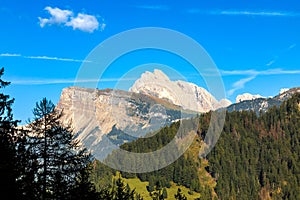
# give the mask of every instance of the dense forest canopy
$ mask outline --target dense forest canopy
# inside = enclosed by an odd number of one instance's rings
[[[188,187],[192,190],[202,193],[208,193],[215,194],[221,199],[264,199],[268,198],[277,199],[299,199],[300,181],[300,94],[296,94],[279,106],[270,109],[265,113],[258,115],[254,112],[248,111],[236,112],[228,112],[221,136],[213,150],[207,155],[206,159],[200,159],[197,155],[203,142],[203,138],[208,128],[208,123],[210,119],[210,113],[200,115],[198,133],[193,143],[187,152],[172,164],[160,170],[154,172],[141,174],[134,174],[122,173],[126,178],[137,177],[142,180],[149,182],[149,189],[151,192],[157,182],[168,188],[171,182]],[[168,127],[162,128],[155,136],[148,138],[142,138],[130,143],[122,145],[125,150],[137,152],[146,152],[160,148],[168,143],[176,134],[179,124],[178,122]],[[203,178],[208,175],[203,173],[203,167],[210,176]]]

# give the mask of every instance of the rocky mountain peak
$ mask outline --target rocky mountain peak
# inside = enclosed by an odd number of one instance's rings
[[[129,91],[137,93],[141,93],[157,97],[168,101],[176,105],[182,106],[185,109],[192,110],[198,112],[206,112],[217,109],[222,107],[226,107],[232,103],[228,100],[223,100],[219,102],[205,89],[196,85],[196,84],[180,80],[176,81],[171,81],[168,76],[161,71],[162,70],[155,69],[153,73],[151,72],[146,72],[142,74],[140,78],[136,81]]]
[[[258,94],[243,93],[245,94],[238,95],[236,98],[236,103],[242,102],[243,101],[252,100],[260,98],[266,98]]]

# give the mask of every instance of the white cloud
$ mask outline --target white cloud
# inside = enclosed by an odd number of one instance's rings
[[[294,48],[298,45],[295,44],[293,44],[289,46],[288,49],[289,50]]]
[[[249,82],[255,78],[256,78],[256,76],[252,76],[250,77],[241,79],[233,84],[233,88],[232,89],[228,91],[228,95],[230,96],[236,91],[240,89],[243,89],[245,85],[245,84]]]
[[[266,66],[268,66],[268,67],[272,65],[276,62],[277,58],[276,58],[272,60],[267,63]]]
[[[133,7],[144,9],[151,10],[158,10],[165,11],[170,9],[168,6],[164,5],[137,5]]]
[[[74,83],[74,80],[69,79],[65,79],[64,81],[64,79],[48,80],[45,79],[41,80],[37,80],[35,79],[31,80],[27,79],[29,80],[15,79],[17,80],[13,80],[10,82],[14,85],[41,85],[58,84],[63,84]]]
[[[188,8],[187,13],[194,14],[199,14],[218,15],[239,16],[253,16],[272,17],[295,17],[300,16],[300,13],[289,12],[279,11],[259,11],[239,10],[212,10],[208,11],[202,10],[195,8],[191,9],[189,9]]]
[[[276,75],[293,74],[300,74],[300,70],[285,70],[278,68],[274,68],[276,69],[271,69],[259,71],[253,69],[247,70],[220,70],[220,71],[223,76],[234,75],[248,75],[252,76],[261,75]]]
[[[6,53],[2,53],[1,55],[0,53],[0,57],[19,57],[22,55],[18,54]]]
[[[99,23],[96,17],[95,16],[79,13],[76,18],[72,17],[71,20],[66,23],[66,26],[71,26],[74,30],[77,29],[82,30],[80,31],[90,32],[90,33],[98,29],[99,25]],[[106,25],[104,25],[103,30],[105,26]],[[102,25],[103,27],[103,24]]]
[[[60,84],[65,84],[92,83],[110,82],[125,81],[133,81],[137,79],[131,78],[103,78],[101,79],[83,79],[79,80],[69,79],[9,79],[11,80],[10,82],[15,85],[41,85]]]
[[[237,10],[239,11],[224,11],[216,12],[216,14],[225,15],[239,15],[256,16],[291,16],[292,14],[293,13],[279,12],[273,12],[257,11],[243,11]]]
[[[103,31],[105,29],[106,25],[107,24],[103,23],[100,25],[100,30]]]
[[[75,30],[80,30],[82,31],[91,33],[97,30],[103,31],[105,29],[106,25],[103,18],[99,17],[98,18],[100,18],[102,22],[100,24],[99,22],[96,16],[91,15],[82,13],[78,13],[77,16],[73,17],[77,14],[73,13],[73,11],[69,10],[63,10],[59,8],[53,8],[48,6],[44,9],[50,14],[50,18],[44,18],[38,17],[39,21],[40,27],[44,27],[47,25],[60,25],[64,26],[71,27]]]
[[[81,60],[69,58],[60,58],[56,57],[42,56],[24,56],[24,58],[32,59],[36,59],[49,60],[65,61],[70,62],[90,62],[92,61],[85,60]]]
[[[260,76],[275,75],[284,75],[291,74],[295,75],[296,74],[300,74],[300,70],[290,70],[276,69],[272,69],[259,71],[253,69],[249,70],[220,70],[222,75],[222,76],[226,76],[245,75],[249,77],[241,79],[233,84],[231,89],[228,91],[228,95],[231,96],[235,92],[240,89],[242,89],[246,86],[244,85],[257,77],[257,76],[262,75]]]
[[[265,65],[269,67],[270,66],[274,64],[280,57],[279,55],[278,55],[273,58],[274,59],[270,61]],[[293,44],[291,45],[285,49],[284,49],[282,53],[285,53],[291,50],[296,47],[296,44]]]
[[[73,12],[69,10],[64,10],[57,8],[53,8],[48,6],[44,9],[51,15],[50,18],[43,18],[39,17],[40,26],[43,27],[48,24],[50,25],[55,24],[62,24],[66,23],[73,14]]]
[[[43,56],[24,56],[20,54],[10,53],[2,53],[1,52],[0,57],[19,57],[29,59],[33,59],[50,60],[62,61],[69,62],[75,62],[84,63],[82,62],[89,63],[93,61],[86,60],[82,60],[70,58],[61,58],[57,57]]]

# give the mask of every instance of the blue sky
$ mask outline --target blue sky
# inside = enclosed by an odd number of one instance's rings
[[[248,1],[178,1],[149,1],[143,0],[135,1],[131,0],[123,1],[65,1],[1,0],[0,9],[0,66],[5,68],[5,74],[4,79],[13,83],[4,91],[15,98],[14,111],[15,118],[24,121],[31,116],[31,111],[37,101],[46,96],[57,104],[62,89],[72,85],[79,69],[86,57],[98,44],[112,36],[126,30],[144,27],[161,27],[178,31],[192,38],[204,47],[216,64],[221,73],[228,99],[234,102],[237,95],[246,92],[268,96],[275,96],[281,88],[288,88],[300,86],[300,4],[297,0],[277,1],[252,0]],[[159,52],[140,52],[126,58],[121,58],[111,66],[103,78],[100,88],[115,87],[122,76],[137,65],[155,62],[167,65],[178,71],[189,81],[206,88],[205,83],[198,77],[193,75],[193,69],[185,63],[167,54],[155,55]],[[118,84],[121,89],[127,89],[134,81],[129,79],[127,84],[122,85]]]

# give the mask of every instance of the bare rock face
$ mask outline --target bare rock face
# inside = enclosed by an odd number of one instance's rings
[[[184,111],[180,106],[173,105],[167,101],[147,95],[117,90],[104,90],[88,89],[76,87],[72,87],[63,89],[57,109],[62,110],[64,114],[61,120],[65,124],[70,124],[73,130],[76,135],[88,149],[91,149],[95,156],[100,160],[105,157],[113,149],[124,142],[133,140],[139,137],[143,136],[147,133],[152,132],[179,119],[192,116],[192,114]]]
[[[192,83],[187,82],[183,81],[172,81],[161,71],[156,69],[153,73],[149,72],[143,73],[140,79],[138,79],[130,89],[131,92],[141,93],[157,97],[168,101],[176,105],[182,106],[184,109],[191,110],[198,112],[206,112],[220,108],[229,106],[232,103],[228,100],[224,99],[219,102],[206,90]]]

